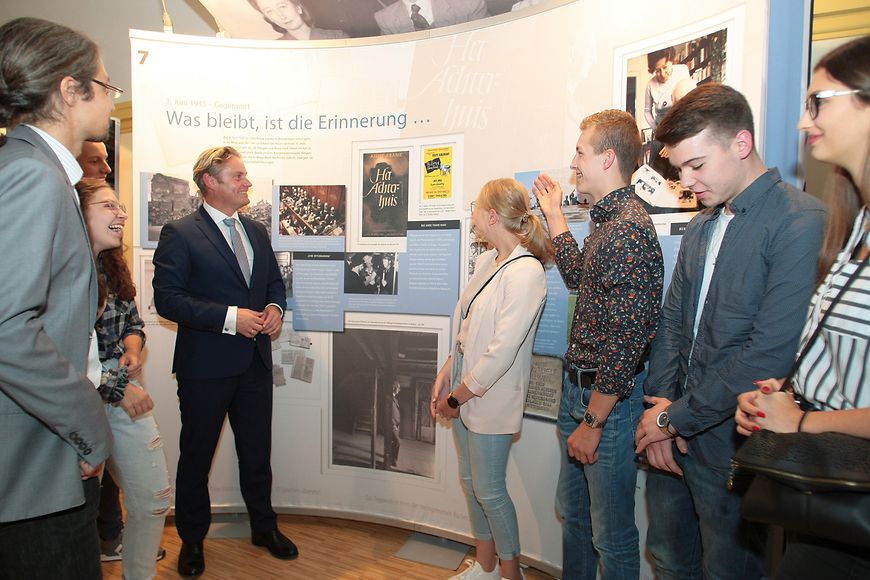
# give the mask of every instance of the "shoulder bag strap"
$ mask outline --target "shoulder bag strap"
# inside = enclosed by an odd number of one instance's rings
[[[462,318],[466,319],[470,312],[471,307],[474,301],[488,284],[492,281],[494,277],[510,263],[523,258],[532,258],[538,260],[534,255],[528,254],[523,254],[507,261],[498,268],[492,275],[480,288],[472,298]]]

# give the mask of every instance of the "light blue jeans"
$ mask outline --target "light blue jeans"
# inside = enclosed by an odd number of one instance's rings
[[[105,405],[106,412],[114,439],[112,454],[107,463],[107,468],[123,492],[123,498],[127,517],[123,540],[122,558],[123,578],[127,580],[148,580],[154,578],[156,570],[156,559],[166,516],[169,511],[172,493],[169,485],[166,461],[162,442],[155,419],[150,412],[133,420],[120,406]]]
[[[520,555],[519,533],[515,508],[506,488],[506,465],[513,438],[513,434],[480,434],[468,430],[459,417],[452,421],[454,437],[458,450],[460,480],[466,498],[473,534],[477,540],[493,540],[499,559],[512,560]]]
[[[639,536],[634,517],[637,466],[634,448],[634,436],[639,419],[643,411],[643,383],[646,373],[641,373],[635,377],[635,386],[629,398],[620,400],[607,418],[598,449],[598,462],[585,466],[567,455],[567,440],[578,426],[589,403],[592,391],[572,384],[565,372],[558,420],[561,448],[561,469],[557,487],[556,508],[563,521],[563,580],[595,580],[600,563],[602,580],[636,580],[639,576],[640,555]]]

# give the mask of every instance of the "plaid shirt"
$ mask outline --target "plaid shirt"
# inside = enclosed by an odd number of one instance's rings
[[[105,308],[95,327],[97,333],[99,357],[102,363],[119,358],[124,354],[124,339],[129,336],[136,335],[142,339],[143,347],[145,342],[144,325],[134,301],[122,300],[111,294],[107,299]],[[125,386],[129,383],[126,368],[103,364],[103,371],[100,385],[98,390],[103,400],[107,403],[115,403],[123,399]]]
[[[578,292],[566,361],[583,368],[597,368],[595,389],[603,394],[627,397],[633,389],[635,370],[647,345],[654,337],[661,310],[664,268],[661,250],[651,219],[635,196],[632,185],[613,191],[593,206],[589,213],[594,225],[581,250],[569,230],[553,239],[556,264],[568,288]]]

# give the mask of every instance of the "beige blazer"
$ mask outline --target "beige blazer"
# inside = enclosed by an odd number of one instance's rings
[[[476,396],[460,407],[461,419],[470,431],[483,434],[503,434],[520,432],[525,398],[528,388],[534,338],[547,293],[546,277],[542,264],[536,259],[523,258],[505,266],[480,293],[472,304],[468,317],[462,321],[462,299],[457,306],[454,326],[463,349],[462,381]],[[476,262],[475,273],[466,288],[475,290],[499,268],[495,263],[496,251],[492,249],[482,254]],[[524,247],[518,245],[507,260],[523,254],[531,255]]]

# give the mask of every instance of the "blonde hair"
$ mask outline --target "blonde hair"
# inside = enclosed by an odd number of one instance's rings
[[[521,183],[511,178],[502,178],[492,180],[483,185],[478,199],[481,209],[487,210],[492,209],[498,214],[501,222],[507,230],[519,238],[519,243],[529,251],[545,265],[553,263],[554,253],[550,238],[540,219],[530,211],[529,195],[527,190]]]

